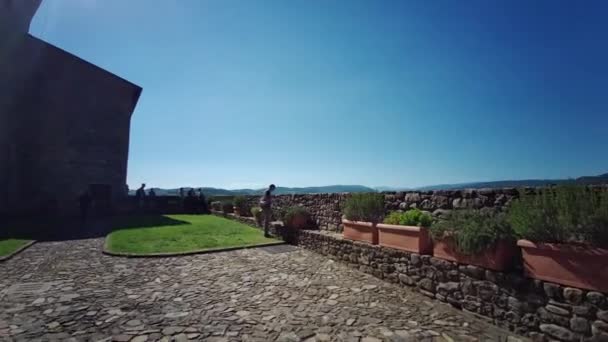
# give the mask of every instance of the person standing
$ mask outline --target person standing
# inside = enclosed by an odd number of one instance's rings
[[[270,237],[269,232],[269,228],[272,217],[272,193],[276,188],[275,184],[271,184],[268,189],[264,193],[264,194],[260,199],[259,205],[262,208],[264,224],[264,237]]]
[[[148,193],[147,200],[149,210],[154,213],[156,212],[156,206],[157,208],[156,201],[156,193],[154,189],[155,188],[151,188]]]
[[[136,197],[138,208],[140,212],[144,210],[146,193],[145,192],[145,188],[146,184],[145,183],[141,185],[141,186],[136,192]]]
[[[198,199],[199,203],[199,207],[201,211],[203,214],[207,214],[208,213],[207,202],[202,188],[199,188],[199,197]]]

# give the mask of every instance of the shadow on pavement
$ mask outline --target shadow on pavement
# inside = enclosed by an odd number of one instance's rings
[[[184,221],[178,220],[162,215],[147,215],[143,216],[121,216],[97,218],[91,218],[84,222],[76,218],[31,218],[7,219],[0,222],[0,239],[12,238],[21,239],[28,239],[40,241],[60,241],[86,239],[104,237],[113,230],[120,229],[128,229],[167,226],[187,225],[191,223]]]

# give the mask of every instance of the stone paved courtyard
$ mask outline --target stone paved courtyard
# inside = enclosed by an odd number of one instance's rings
[[[9,261],[0,264],[0,341],[37,341],[182,341],[193,340],[226,341],[519,341],[519,339],[481,320],[409,290],[390,284],[308,251],[289,246],[280,246],[279,250],[255,249],[173,258],[132,259],[111,257],[101,254],[102,238],[38,243]]]

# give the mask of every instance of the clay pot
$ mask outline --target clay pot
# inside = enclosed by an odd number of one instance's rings
[[[608,292],[608,249],[596,248],[590,246],[548,243],[536,243],[526,240],[518,240],[517,245],[521,247],[524,264],[524,271],[527,276],[538,279],[575,287],[603,292]]]
[[[498,241],[492,248],[489,248],[478,254],[470,255],[463,254],[457,251],[453,238],[446,237],[438,241],[433,241],[433,255],[438,258],[456,262],[462,264],[467,264],[474,265],[493,270],[500,271],[504,271],[510,269],[518,258],[518,248],[513,242],[502,240]]]
[[[432,254],[432,243],[428,229],[423,227],[386,224],[379,223],[377,226],[379,237],[379,244],[382,246],[403,250],[420,254]]]
[[[372,244],[378,244],[378,230],[375,224],[368,222],[352,221],[344,219],[342,221],[344,227],[343,232],[343,237],[346,239],[365,242]]]
[[[302,215],[295,215],[291,220],[290,224],[289,222],[289,226],[290,228],[299,229],[305,229],[308,223],[308,218]]]

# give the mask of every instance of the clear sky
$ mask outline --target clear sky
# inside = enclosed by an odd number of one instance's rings
[[[31,33],[137,84],[144,89],[132,120],[128,181],[131,188],[142,182],[158,187],[209,186],[230,188],[261,187],[271,182],[284,186],[347,184],[406,186],[510,179],[571,177],[608,173],[608,1],[506,0],[431,1],[193,0],[45,0],[32,25]]]

